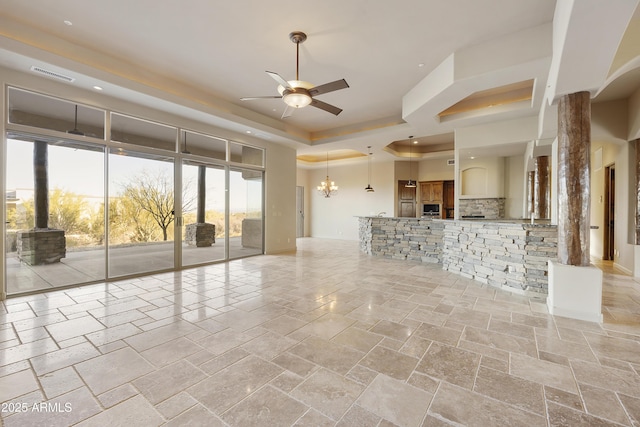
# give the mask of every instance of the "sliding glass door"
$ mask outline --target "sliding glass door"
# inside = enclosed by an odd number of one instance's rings
[[[229,174],[229,259],[264,253],[263,252],[263,172],[255,170],[238,168],[231,168]]]
[[[6,267],[7,293],[12,294],[46,289],[105,279],[104,199],[104,147],[78,142],[17,134],[7,136],[6,200]]]
[[[109,156],[109,180],[108,235],[109,261],[108,271],[109,277],[125,276],[170,269],[174,269],[174,229],[175,217],[174,194],[174,163],[172,158],[119,149],[111,149]]]
[[[226,228],[225,219],[226,211],[225,170],[223,166],[215,165],[184,159],[182,167],[182,204],[183,208],[182,243],[182,266],[189,266],[223,260],[226,258]]]

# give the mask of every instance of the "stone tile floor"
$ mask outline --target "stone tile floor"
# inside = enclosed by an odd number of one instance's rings
[[[631,277],[605,271],[604,325],[548,316],[544,301],[510,294],[441,270],[435,265],[369,257],[359,252],[357,242],[300,238],[297,253],[255,257],[183,271],[9,299],[2,304],[0,315],[0,398],[4,426],[80,425],[101,426],[205,425],[210,426],[428,426],[451,425],[508,426],[640,425],[640,285]]]

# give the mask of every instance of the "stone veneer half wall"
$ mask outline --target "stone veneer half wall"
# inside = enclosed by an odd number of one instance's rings
[[[548,269],[547,260],[557,258],[557,226],[516,222],[496,222],[453,220],[437,220],[412,218],[360,217],[359,222],[360,249],[367,254],[397,259],[403,259],[442,264],[444,269],[490,285],[526,294],[546,294],[548,287]]]

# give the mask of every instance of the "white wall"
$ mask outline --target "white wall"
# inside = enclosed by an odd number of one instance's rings
[[[526,183],[527,173],[525,167],[524,155],[519,156],[514,156],[505,158],[504,184],[505,196],[505,214],[506,218],[522,218],[526,217]]]
[[[447,165],[447,159],[428,159],[419,161],[418,181],[429,181],[450,180],[454,180],[455,176],[455,169],[453,165]],[[414,174],[415,172],[415,162],[414,164]],[[453,155],[449,158],[453,159]]]
[[[394,208],[394,162],[372,162],[372,174],[371,185],[375,191],[370,193],[363,190],[367,186],[368,170],[366,159],[358,162],[348,161],[344,163],[337,161],[329,162],[329,177],[339,188],[338,193],[328,199],[317,193],[316,186],[326,178],[326,168],[312,169],[307,171],[308,178],[305,183],[298,181],[298,185],[305,185],[305,193],[309,194],[310,208],[307,213],[310,222],[309,235],[313,237],[349,240],[358,240],[358,225],[357,216],[364,216],[375,215],[381,212],[386,212],[386,216],[393,216]],[[303,178],[306,173],[299,173],[297,178]]]
[[[268,147],[266,156],[265,187],[265,253],[271,254],[295,249],[296,235],[296,154],[295,150],[284,146],[272,144]]]
[[[456,192],[460,198],[490,198],[505,197],[505,157],[483,157],[472,159],[460,159],[459,164],[460,175],[457,180],[460,184]],[[486,171],[485,179],[486,189],[483,194],[476,194],[462,195],[462,190],[464,183],[461,178],[465,170],[471,168],[479,168]]]

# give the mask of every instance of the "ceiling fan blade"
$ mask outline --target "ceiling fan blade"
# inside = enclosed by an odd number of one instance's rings
[[[279,99],[282,97],[280,96],[261,96],[259,97],[244,97],[239,99],[242,101],[252,100],[263,99]]]
[[[293,113],[295,109],[295,108],[288,105],[287,105],[282,115],[281,119],[283,119],[291,116]]]
[[[350,87],[345,80],[341,79],[336,81],[317,86],[313,87],[314,88],[309,89],[309,93],[314,96],[334,91]]]
[[[324,102],[314,99],[312,99],[312,101],[310,105],[336,115],[340,114],[343,110],[339,108]]]
[[[277,82],[282,86],[285,88],[292,89],[288,82],[278,74],[274,72],[266,71],[266,73],[272,77]]]

